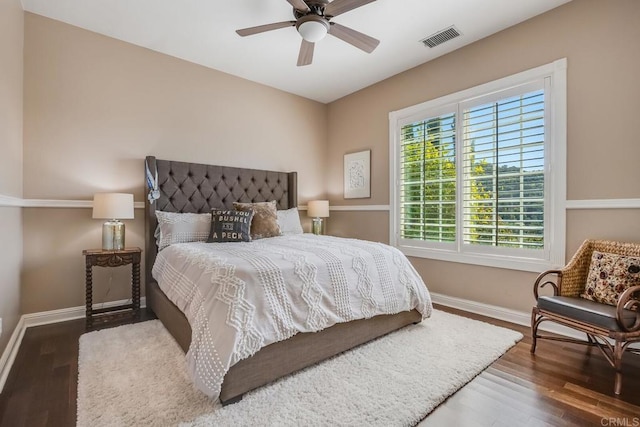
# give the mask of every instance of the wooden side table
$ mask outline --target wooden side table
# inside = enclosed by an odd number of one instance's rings
[[[141,249],[137,247],[134,247],[121,250],[105,250],[99,249],[83,250],[83,254],[86,262],[86,322],[87,326],[91,326],[96,315],[117,311],[130,310],[134,316],[138,316],[140,307],[140,275]],[[92,276],[92,267],[96,266],[103,267],[115,267],[132,264],[132,303],[110,307],[97,309],[93,309],[92,296],[93,277]]]

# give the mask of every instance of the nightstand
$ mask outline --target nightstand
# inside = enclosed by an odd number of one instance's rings
[[[86,326],[91,326],[96,316],[110,312],[119,312],[127,310],[135,317],[139,316],[140,302],[140,275],[141,249],[137,247],[134,247],[121,250],[105,250],[99,249],[83,250],[83,254],[86,262]],[[92,300],[93,284],[92,269],[94,266],[105,267],[117,267],[122,266],[132,264],[132,278],[131,282],[132,290],[132,303],[98,309],[94,309]]]

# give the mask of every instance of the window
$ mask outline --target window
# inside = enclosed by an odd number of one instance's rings
[[[399,111],[390,113],[391,179],[391,242],[408,255],[533,271],[564,264],[564,203],[566,195],[566,59]]]

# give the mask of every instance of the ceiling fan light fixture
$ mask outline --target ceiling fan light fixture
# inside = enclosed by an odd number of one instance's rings
[[[313,43],[317,42],[321,40],[327,35],[329,28],[329,23],[324,19],[320,17],[312,17],[317,19],[311,19],[305,20],[298,25],[297,29],[302,38],[307,41]]]
[[[334,17],[370,3],[377,0],[286,0],[293,8],[293,14],[294,20],[279,22],[236,30],[237,34],[243,37],[288,27],[295,26],[296,30],[303,39],[300,47],[297,65],[303,66],[312,64],[315,43],[321,40],[329,34],[367,53],[371,53],[379,45],[380,41],[365,34],[331,21]]]

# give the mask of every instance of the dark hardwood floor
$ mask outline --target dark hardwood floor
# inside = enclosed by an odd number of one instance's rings
[[[572,344],[541,340],[535,356],[530,353],[529,328],[439,306],[443,310],[521,331],[526,337],[477,377],[448,399],[423,421],[421,425],[446,426],[573,426],[640,426],[640,355],[625,355],[623,389],[619,398],[613,396],[613,371],[598,350]],[[78,339],[85,332],[84,319],[67,322],[30,328],[26,332],[20,349],[3,391],[0,395],[0,427],[39,426],[75,426],[76,410]],[[95,327],[111,327],[130,322],[130,319],[117,319]],[[150,320],[154,315],[143,310],[142,320]]]
[[[437,307],[442,310],[520,331],[526,337],[428,416],[421,425],[430,426],[589,426],[640,426],[640,355],[626,354],[623,360],[624,377],[621,396],[617,397],[613,394],[614,371],[598,349],[581,345],[545,340],[538,340],[536,355],[530,353],[530,328],[444,307]]]
[[[87,331],[84,319],[70,321],[29,328],[25,332],[21,345],[0,397],[0,427],[76,426],[76,404],[78,369],[79,337]],[[107,327],[114,327],[135,322],[130,316],[105,316],[89,330],[95,330]],[[138,321],[145,321],[155,318],[152,312],[142,309]]]

